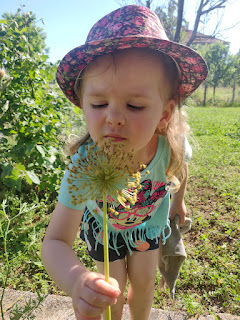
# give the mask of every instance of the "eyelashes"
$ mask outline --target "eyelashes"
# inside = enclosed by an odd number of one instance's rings
[[[107,106],[107,104],[91,104],[91,107],[96,109],[99,108],[103,108]]]
[[[146,107],[142,106],[136,106],[131,104],[127,104],[127,108],[129,108],[131,110],[139,111],[144,109]],[[99,109],[104,108],[108,106],[108,104],[91,104],[91,107],[95,109]]]
[[[135,106],[130,104],[126,105],[129,106],[127,107],[133,110],[138,110],[139,111],[144,109],[146,107],[142,106]]]

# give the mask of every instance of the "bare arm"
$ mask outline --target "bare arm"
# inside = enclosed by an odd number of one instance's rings
[[[177,213],[180,217],[180,224],[182,224],[185,222],[186,212],[186,208],[184,200],[185,193],[186,189],[188,174],[188,165],[186,162],[185,166],[186,174],[179,189],[175,194],[174,192],[171,196],[170,213],[170,219],[172,220]]]
[[[42,249],[42,261],[49,275],[59,287],[72,297],[73,305],[77,319],[84,319],[84,317],[89,317],[93,319],[100,319],[100,315],[108,305],[114,303],[119,293],[118,284],[111,278],[111,282],[114,286],[109,284],[104,281],[104,276],[90,271],[79,261],[72,248],[82,217],[83,211],[74,210],[66,207],[59,202],[54,211],[43,242]]]

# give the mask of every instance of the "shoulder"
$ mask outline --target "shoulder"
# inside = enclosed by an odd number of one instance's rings
[[[156,181],[166,182],[166,170],[168,166],[170,160],[171,152],[170,148],[168,144],[167,138],[164,136],[159,135],[158,138],[158,144],[157,148],[156,153],[153,159],[149,164],[145,170],[149,171],[149,175],[148,173],[147,178],[153,181],[158,180]],[[144,176],[145,171],[143,171],[143,179],[146,179],[145,174]]]
[[[78,150],[72,157],[72,164],[76,163],[78,159],[80,159],[82,157],[86,157],[87,154],[86,149],[88,149],[88,146],[90,146],[94,144],[93,140],[90,138],[82,144],[80,146],[78,149]]]
[[[74,166],[78,166],[79,161],[77,161],[83,157],[86,157],[87,152],[86,151],[86,147],[93,144],[93,141],[89,138],[85,143],[80,146],[78,150],[73,156],[68,168],[65,172],[64,176],[62,180],[58,197],[58,201],[64,206],[74,210],[83,210],[85,207],[85,203],[77,204],[74,203],[73,200],[74,197],[77,197],[78,192],[77,190],[82,187],[81,186],[81,182],[79,181],[75,181],[76,191],[70,184],[69,178],[72,179],[70,173]]]

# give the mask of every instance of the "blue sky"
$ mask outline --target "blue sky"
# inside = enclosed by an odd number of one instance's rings
[[[60,59],[69,51],[75,47],[84,43],[88,33],[93,24],[106,14],[116,9],[120,6],[115,0],[31,0],[0,0],[0,17],[4,12],[12,13],[16,13],[17,9],[22,5],[26,6],[22,9],[25,11],[32,11],[37,17],[38,20],[43,18],[46,24],[44,26],[41,21],[38,21],[38,26],[42,27],[47,36],[46,43],[50,50],[49,54],[51,62],[55,62]],[[240,0],[230,0],[232,4],[227,6],[223,23],[225,27],[229,26],[238,20],[240,1]],[[240,25],[228,32],[224,32],[224,40],[231,42],[231,52],[236,53],[240,48],[240,43],[239,39],[240,29]],[[191,27],[191,17],[194,16],[195,7],[192,5],[197,1],[189,0],[185,0],[186,3],[185,8],[186,18],[190,23],[190,29]],[[167,0],[160,0],[155,3],[163,3]]]

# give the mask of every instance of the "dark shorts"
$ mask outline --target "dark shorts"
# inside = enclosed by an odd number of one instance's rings
[[[93,234],[92,224],[90,219],[89,224],[89,228],[87,236],[87,240],[86,243],[89,254],[94,260],[104,262],[104,255],[103,246],[99,241],[96,247],[96,240]],[[121,234],[119,233],[117,237],[117,241],[116,243],[118,250],[112,249],[113,245],[113,240],[111,234],[109,240],[109,261],[112,262],[116,260],[123,259],[130,252]],[[158,249],[159,247],[159,238],[153,240],[146,238],[146,242],[142,242],[138,239],[138,235],[135,238],[133,234],[134,242],[137,247],[129,245],[131,251],[139,252],[143,252]],[[82,229],[80,236],[82,240],[85,240],[83,231]],[[103,233],[100,239],[103,240]],[[95,232],[96,234],[96,229]]]

